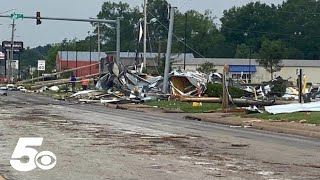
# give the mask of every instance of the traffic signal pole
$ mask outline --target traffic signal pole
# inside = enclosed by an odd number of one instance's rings
[[[15,21],[13,18],[12,27],[11,42],[10,57],[8,67],[8,82],[10,83],[12,83],[10,82],[15,83],[11,81],[12,76],[13,74],[12,63],[14,59],[13,60],[14,52],[14,46],[13,48],[14,43],[14,39],[15,25]]]
[[[88,19],[72,18],[68,18],[50,17],[40,17],[41,20],[48,20],[63,21],[67,21],[82,22],[97,23],[101,23],[116,24],[116,29],[117,35],[116,39],[117,39],[116,49],[117,55],[116,61],[118,66],[120,65],[120,42],[121,38],[120,33],[120,18],[118,18],[115,20],[96,19]],[[37,16],[24,16],[23,19],[33,19],[37,20]],[[0,15],[0,18],[11,18],[11,15]]]

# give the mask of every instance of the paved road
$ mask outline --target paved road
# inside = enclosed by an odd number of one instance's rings
[[[182,114],[172,114],[142,113],[108,108],[101,106],[77,104],[55,101],[43,96],[10,92],[8,97],[0,97],[0,145],[0,174],[10,179],[147,179],[287,179],[320,179],[320,143],[319,139],[313,139],[241,128],[236,128],[205,122],[192,121],[184,119]],[[11,168],[9,160],[19,137],[44,137],[43,146],[37,150],[49,150],[55,153],[58,159],[56,167],[48,171],[36,170],[26,173],[20,173]]]

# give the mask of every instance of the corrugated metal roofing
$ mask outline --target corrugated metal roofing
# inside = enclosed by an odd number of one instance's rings
[[[196,58],[192,59],[187,59],[186,62],[187,65],[196,65],[203,64],[206,62],[210,62],[218,66],[222,66],[226,64],[231,65],[248,65],[250,60],[248,59],[227,58],[226,58]],[[300,67],[320,67],[320,60],[293,60],[286,59],[288,60],[283,60],[282,63],[283,66]],[[251,60],[251,65],[257,65],[258,67],[259,63],[254,59]],[[174,63],[176,65],[182,65],[183,63],[182,59],[181,61]]]
[[[81,61],[89,61],[90,59],[90,52],[85,52],[77,51],[79,52],[73,51],[60,51],[59,50],[58,55],[63,61],[71,60],[69,61],[76,61],[74,60]],[[91,52],[91,58],[92,62],[97,61],[99,61],[99,56],[98,52]],[[102,52],[101,53],[101,58],[102,58],[106,57],[106,53]]]
[[[248,65],[230,65],[229,67],[229,71],[232,72],[256,72],[256,66],[254,65],[250,65],[252,66]]]
[[[90,52],[85,52],[77,51],[79,52],[73,51],[59,51],[58,54],[59,57],[66,61],[67,59],[70,60],[76,60],[76,57],[78,61],[88,61],[90,58]],[[136,57],[136,53],[134,52],[120,52],[120,57],[123,58],[130,58],[134,59]],[[172,54],[171,58],[175,60],[180,60],[184,59],[184,54],[182,53],[178,54]],[[158,58],[158,53],[146,53],[146,58],[149,59],[154,59]],[[91,57],[92,61],[98,61],[98,52],[91,52]],[[187,53],[186,55],[186,59],[189,60],[190,60],[194,59],[194,55],[191,53]],[[103,52],[101,52],[101,58],[103,58],[107,56],[107,54]],[[143,53],[139,53],[139,57],[138,55],[139,59]],[[161,56],[163,57],[164,55],[162,52]]]
[[[134,52],[121,52],[120,55],[121,58],[134,58],[136,57],[136,53]],[[182,53],[178,53],[180,54],[173,54],[172,53],[171,58],[176,60],[180,60],[184,58],[184,54]],[[147,52],[146,54],[146,58],[149,59],[154,59],[158,58],[158,53],[151,53]],[[195,58],[193,54],[194,53],[187,53],[186,55],[186,59],[190,59],[191,60]],[[139,59],[142,55],[143,57],[143,53],[141,51],[138,55]],[[161,57],[164,57],[165,54],[163,53],[161,53]]]

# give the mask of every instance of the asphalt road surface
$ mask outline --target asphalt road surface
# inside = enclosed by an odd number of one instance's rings
[[[320,179],[320,140],[254,130],[249,128],[236,128],[205,122],[195,121],[184,119],[184,114],[179,114],[142,113],[109,108],[97,105],[79,104],[56,101],[44,96],[28,94],[17,92],[9,92],[7,96],[0,97],[0,178],[25,180],[44,179],[144,179],[268,179]],[[18,141],[22,137],[43,137],[43,144],[39,147],[34,147],[38,152],[45,151],[51,151],[57,158],[55,167],[49,170],[43,170],[38,167],[28,172],[20,172],[11,167],[10,160]],[[28,162],[28,158],[22,158],[22,163]],[[51,158],[51,164],[55,161]]]

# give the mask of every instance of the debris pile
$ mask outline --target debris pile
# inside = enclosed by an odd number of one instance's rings
[[[311,102],[313,103],[308,103],[302,104],[298,103],[283,105],[279,105],[267,107],[265,107],[265,109],[268,113],[275,114],[287,113],[300,112],[320,112],[320,102]]]
[[[176,97],[187,96],[196,96],[201,95],[205,92],[207,84],[210,80],[208,75],[202,73],[196,72],[184,72],[176,70],[171,73],[170,74],[170,78],[171,94]]]
[[[103,73],[100,77],[97,82],[96,89],[101,91],[105,91],[109,96],[113,96],[112,99],[107,99],[112,101],[115,97],[120,101],[124,101],[138,103],[153,100],[163,99],[167,99],[169,95],[163,94],[162,91],[163,81],[163,77],[161,76],[154,77],[146,74],[141,73],[135,70],[129,70],[123,66],[120,68],[114,62],[110,62],[105,64]]]

